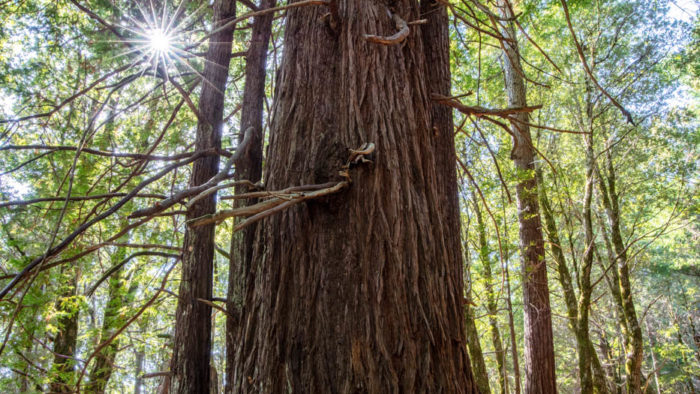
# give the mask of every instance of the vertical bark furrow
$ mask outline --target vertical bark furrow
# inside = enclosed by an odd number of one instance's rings
[[[377,145],[374,164],[351,168],[353,184],[347,191],[282,212],[261,222],[255,247],[243,313],[242,349],[236,360],[235,392],[423,392],[427,391],[474,392],[464,340],[459,245],[447,226],[438,179],[441,173],[436,156],[424,49],[416,28],[401,46],[382,46],[365,41],[362,34],[389,34],[395,29],[384,4],[368,1],[338,1],[340,23],[335,33],[324,20],[325,8],[307,7],[289,11],[285,36],[285,53],[279,74],[266,171],[267,186],[272,189],[338,179],[338,171],[348,158],[348,150],[370,141]],[[395,1],[392,9],[407,21],[420,17],[417,1]]]

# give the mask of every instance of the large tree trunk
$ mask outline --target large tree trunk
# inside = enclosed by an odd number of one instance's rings
[[[525,394],[557,393],[556,383],[551,314],[544,245],[539,210],[534,161],[535,154],[528,125],[529,115],[523,112],[512,116],[516,119],[510,123],[514,138],[514,146],[511,156],[518,171],[520,180],[516,186],[518,209],[523,276],[525,363]],[[508,22],[503,29],[504,36],[511,40],[502,42],[505,54],[503,64],[509,106],[518,107],[527,107],[527,101],[523,70],[521,66],[517,40],[512,22]],[[499,1],[502,15],[507,18],[513,18],[513,13],[507,1]]]
[[[434,103],[431,107],[431,120],[430,125],[433,133],[432,146],[436,162],[436,175],[435,180],[438,191],[438,195],[441,200],[438,208],[443,210],[441,217],[445,221],[444,225],[446,229],[443,234],[446,238],[445,242],[448,261],[462,261],[461,248],[461,230],[457,176],[456,169],[456,156],[454,134],[453,111],[451,107]],[[445,96],[451,96],[451,76],[449,50],[450,46],[449,29],[449,22],[446,7],[438,2],[431,0],[420,0],[420,15],[424,16],[427,21],[421,28],[426,65],[425,72],[425,80],[429,94],[435,93]],[[459,272],[463,272],[460,263]]]
[[[211,306],[196,299],[210,300],[212,296],[212,278],[214,247],[214,224],[195,227],[188,227],[185,233],[183,250],[182,271],[176,315],[176,323],[173,354],[171,365],[171,390],[175,393],[208,393],[210,377],[211,319]],[[210,37],[199,103],[200,118],[197,129],[195,148],[198,151],[221,147],[221,126],[224,103],[224,94],[230,61],[233,26],[217,31]],[[190,182],[191,187],[203,184],[218,172],[219,156],[207,156],[194,162]],[[216,0],[214,4],[214,29],[235,16],[235,0]],[[192,219],[215,212],[215,193],[194,203],[187,213],[187,219]]]
[[[255,183],[261,180],[263,148],[263,105],[266,74],[266,63],[272,23],[274,13],[269,13],[254,18],[250,42],[246,59],[246,72],[241,115],[239,142],[241,142],[248,128],[252,128],[252,136],[246,152],[237,163],[235,179],[245,179]],[[249,268],[254,244],[256,225],[252,225],[240,232],[233,232],[231,237],[227,309],[229,313],[226,320],[226,357],[225,392],[230,392],[232,386],[234,358],[239,346],[236,340],[241,310],[243,306],[246,274]],[[273,8],[277,0],[261,0],[260,9]],[[255,198],[246,201],[236,200],[237,206],[255,204]],[[248,192],[248,187],[243,186],[236,188],[236,194]]]
[[[285,36],[285,53],[279,74],[265,181],[269,189],[338,180],[338,172],[347,161],[349,150],[370,141],[376,144],[375,164],[351,168],[352,186],[340,194],[302,204],[264,220],[258,231],[242,317],[241,351],[235,359],[234,392],[423,392],[428,391],[475,392],[465,344],[462,302],[462,275],[458,236],[451,235],[437,180],[439,171],[436,148],[440,128],[433,129],[426,77],[427,67],[422,40],[415,26],[402,45],[385,46],[367,41],[363,34],[392,35],[396,29],[385,4],[367,0],[355,1],[340,0],[330,4],[337,7],[337,18],[324,7],[305,7],[289,11]],[[394,1],[393,10],[406,22],[420,18],[417,1]]]

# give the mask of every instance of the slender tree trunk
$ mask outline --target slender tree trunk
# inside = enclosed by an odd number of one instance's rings
[[[62,268],[62,275],[68,279],[61,296],[57,304],[57,310],[60,316],[57,323],[59,329],[55,337],[53,350],[54,356],[51,380],[49,384],[49,392],[56,393],[69,393],[73,391],[73,387],[75,375],[75,364],[74,354],[77,342],[79,313],[77,304],[75,300],[78,276],[74,268]]]
[[[539,186],[539,190],[540,204],[542,208],[542,214],[544,218],[546,232],[549,240],[550,248],[553,257],[557,265],[558,278],[563,291],[565,304],[567,308],[568,324],[573,333],[576,331],[578,316],[577,298],[572,279],[561,244],[558,231],[550,203],[548,198],[543,176],[541,169],[537,167],[537,174]]]
[[[610,290],[615,308],[616,319],[619,323],[621,330],[622,339],[621,343],[624,348],[624,354],[629,344],[630,335],[627,321],[624,314],[624,306],[622,300],[619,283],[620,283],[618,270],[614,267],[613,269],[607,270],[608,267],[601,263],[601,268],[604,272],[604,276]],[[616,265],[616,257],[603,219],[599,217],[599,225],[606,248],[608,261],[608,264]],[[600,190],[607,190],[604,185],[599,181]],[[601,193],[605,200],[606,191]]]
[[[590,337],[590,331],[582,332],[578,329],[579,319],[579,314],[576,294],[574,288],[571,276],[561,244],[555,220],[549,201],[541,169],[537,167],[537,176],[539,183],[539,191],[540,203],[545,221],[545,226],[553,257],[557,265],[558,278],[563,290],[565,302],[570,329],[578,341],[580,335],[583,343],[577,344],[577,348],[584,346],[588,348],[588,352],[590,359],[594,392],[601,393],[607,393],[609,392],[604,370],[603,369]],[[584,377],[580,372],[581,382]]]
[[[474,210],[477,221],[477,229],[479,241],[479,254],[483,270],[483,275],[487,289],[486,290],[487,306],[488,318],[491,330],[491,334],[498,367],[500,392],[501,394],[505,394],[507,377],[505,367],[505,354],[498,324],[498,307],[493,288],[495,284],[491,268],[490,250],[487,241],[485,227],[480,209],[478,207],[479,202],[473,193],[473,202]]]
[[[687,317],[690,329],[690,333],[692,337],[695,347],[694,352],[696,360],[700,363],[700,333],[697,332],[695,325],[693,321],[693,314],[689,313]],[[686,309],[688,309],[687,304],[687,300],[683,292],[683,297],[686,305]]]
[[[491,392],[488,373],[486,367],[478,333],[475,323],[474,315],[471,306],[473,305],[471,291],[471,274],[470,270],[471,264],[471,259],[468,245],[464,244],[465,264],[465,281],[469,284],[465,290],[465,329],[470,359],[475,382],[479,392],[483,394],[490,394]]]
[[[475,382],[479,392],[482,393],[491,393],[488,374],[482,350],[480,343],[477,329],[475,324],[473,312],[469,303],[471,302],[471,298],[469,298],[465,306],[465,317],[466,335],[468,343],[469,354]]]
[[[440,127],[433,128],[432,107],[428,97],[426,56],[418,27],[410,27],[411,32],[402,45],[385,46],[368,41],[363,34],[392,35],[396,29],[396,18],[390,17],[386,5],[379,2],[338,0],[326,6],[303,7],[288,11],[284,56],[279,74],[265,178],[268,189],[339,180],[338,172],[347,161],[349,151],[369,141],[377,145],[373,163],[350,168],[353,184],[345,191],[322,200],[306,202],[263,220],[258,229],[242,317],[241,350],[235,361],[234,392],[423,392],[427,391],[476,392],[466,351],[462,302],[462,273],[458,234],[450,230],[437,177],[444,175],[437,161]],[[395,1],[391,11],[407,22],[421,17],[416,0]]]
[[[627,386],[629,394],[641,393],[642,386],[643,340],[641,326],[638,320],[632,294],[627,254],[627,248],[623,241],[620,223],[620,210],[616,186],[616,177],[611,155],[609,148],[606,155],[607,170],[604,179],[602,173],[600,182],[601,192],[608,220],[612,245],[616,254],[615,258],[621,301],[628,331],[628,340],[626,364]]]
[[[594,259],[595,241],[595,235],[593,231],[592,214],[591,209],[595,177],[594,164],[595,159],[593,145],[592,128],[588,128],[590,133],[584,136],[586,165],[586,173],[582,212],[584,236],[583,252],[579,277],[579,288],[577,334],[578,365],[580,376],[581,393],[593,392],[593,383],[591,367],[591,348],[586,341],[589,336],[589,317],[592,288],[590,277]],[[589,115],[591,110],[589,105],[587,109]]]
[[[209,390],[210,373],[211,323],[211,307],[205,303],[197,302],[198,298],[210,300],[212,296],[212,279],[214,248],[214,224],[190,228],[185,231],[183,251],[182,269],[176,318],[175,336],[171,366],[171,390],[175,393],[205,393]],[[210,37],[199,103],[200,118],[197,128],[195,147],[197,151],[221,147],[221,128],[226,82],[228,76],[233,26],[218,31]],[[190,181],[191,187],[203,184],[218,172],[219,164],[219,156],[208,156],[194,162]],[[213,30],[235,16],[235,0],[216,0],[214,4],[214,17]],[[194,203],[187,213],[187,219],[191,219],[215,212],[215,193]]]
[[[517,338],[515,329],[511,289],[509,269],[509,257],[510,255],[508,249],[508,226],[505,211],[505,203],[503,206],[503,224],[504,244],[506,245],[504,249],[504,268],[506,292],[506,304],[508,313],[510,344],[513,363],[515,394],[520,394],[521,390],[521,384]],[[502,201],[504,200],[504,196],[502,195]]]
[[[266,74],[266,63],[272,23],[274,13],[269,13],[254,18],[250,42],[246,59],[246,72],[241,115],[239,142],[241,142],[247,130],[252,127],[252,137],[245,155],[237,163],[235,178],[238,180],[245,179],[255,183],[260,181],[262,173],[263,139],[263,105]],[[240,232],[233,232],[231,237],[227,309],[229,313],[226,320],[226,354],[225,393],[232,390],[234,358],[239,345],[236,341],[240,317],[245,295],[245,282],[252,255],[257,225],[253,225]],[[277,0],[261,0],[260,9],[273,8]],[[236,204],[241,205],[255,204],[256,200],[252,199],[246,201],[236,200]],[[248,192],[248,187],[240,187],[235,190],[237,194]]]
[[[534,162],[535,154],[528,125],[529,118],[527,112],[514,115],[515,120],[510,122],[514,138],[514,146],[511,156],[519,173],[520,180],[516,186],[523,274],[523,285],[525,332],[525,393],[557,393],[552,329],[547,272],[544,256],[544,244],[540,220]],[[504,70],[509,106],[522,107],[527,106],[526,90],[517,41],[513,25],[509,21],[504,28],[504,36],[511,40],[502,42],[504,53]],[[502,15],[508,19],[514,15],[507,1],[499,1]]]
[[[644,320],[647,331],[647,334],[649,338],[650,356],[651,354],[653,372],[654,376],[654,380],[657,394],[661,394],[658,376],[657,362],[655,354],[653,350],[654,346],[654,339],[651,333],[650,327],[647,318]]]
[[[132,293],[136,290],[135,286],[127,291],[124,287],[123,269],[119,269],[109,280],[108,299],[105,309],[102,329],[100,337],[104,340],[111,337],[117,329],[119,329],[124,321],[121,315],[122,309],[128,302],[128,294]],[[114,362],[120,346],[120,340],[118,336],[105,348],[96,356],[89,375],[89,383],[85,388],[86,393],[103,393],[108,382],[114,370]],[[112,262],[117,263],[123,259],[125,254],[125,248],[120,248],[120,252],[116,253],[112,259]]]
[[[696,392],[694,384],[694,380],[692,376],[689,376],[686,382],[686,386],[687,386],[691,394],[695,394]],[[689,347],[683,339],[682,335],[682,331],[680,329],[676,331],[676,335],[678,343],[682,347]],[[676,326],[681,327],[680,322],[675,314],[671,312],[674,317],[674,322]],[[685,355],[686,354],[682,354],[682,364],[685,365],[689,362],[688,361]],[[685,299],[685,295],[683,298]],[[694,326],[693,331],[694,333]],[[686,303],[687,306],[687,300]]]
[[[613,358],[613,351],[607,338],[603,330],[601,333],[601,343],[600,347],[606,361],[606,368],[608,371],[608,375],[612,377],[612,388],[611,392],[617,394],[621,394],[622,384],[621,377],[619,372],[618,363]]]
[[[142,392],[143,381],[142,377],[145,352],[144,348],[139,348],[135,353],[135,363],[136,367],[134,375],[135,384],[134,385],[134,394],[141,394]]]
[[[509,273],[507,268],[505,273],[506,281],[507,296],[506,301],[508,310],[510,345],[513,362],[515,393],[518,394],[521,392],[521,380],[517,342],[514,320],[510,284]]]

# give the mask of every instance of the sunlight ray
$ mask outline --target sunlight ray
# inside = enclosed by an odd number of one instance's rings
[[[173,54],[175,56],[182,61],[178,62],[178,64],[183,64],[189,68],[205,82],[219,93],[223,95],[224,93],[222,92],[214,85],[201,73],[192,66],[185,59],[181,57],[174,51]]]

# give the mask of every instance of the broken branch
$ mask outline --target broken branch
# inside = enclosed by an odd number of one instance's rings
[[[398,31],[398,32],[390,36],[382,36],[366,34],[364,36],[365,39],[370,42],[385,45],[393,45],[401,43],[409,34],[409,28],[407,23],[400,17],[396,13],[392,13],[392,18]]]

